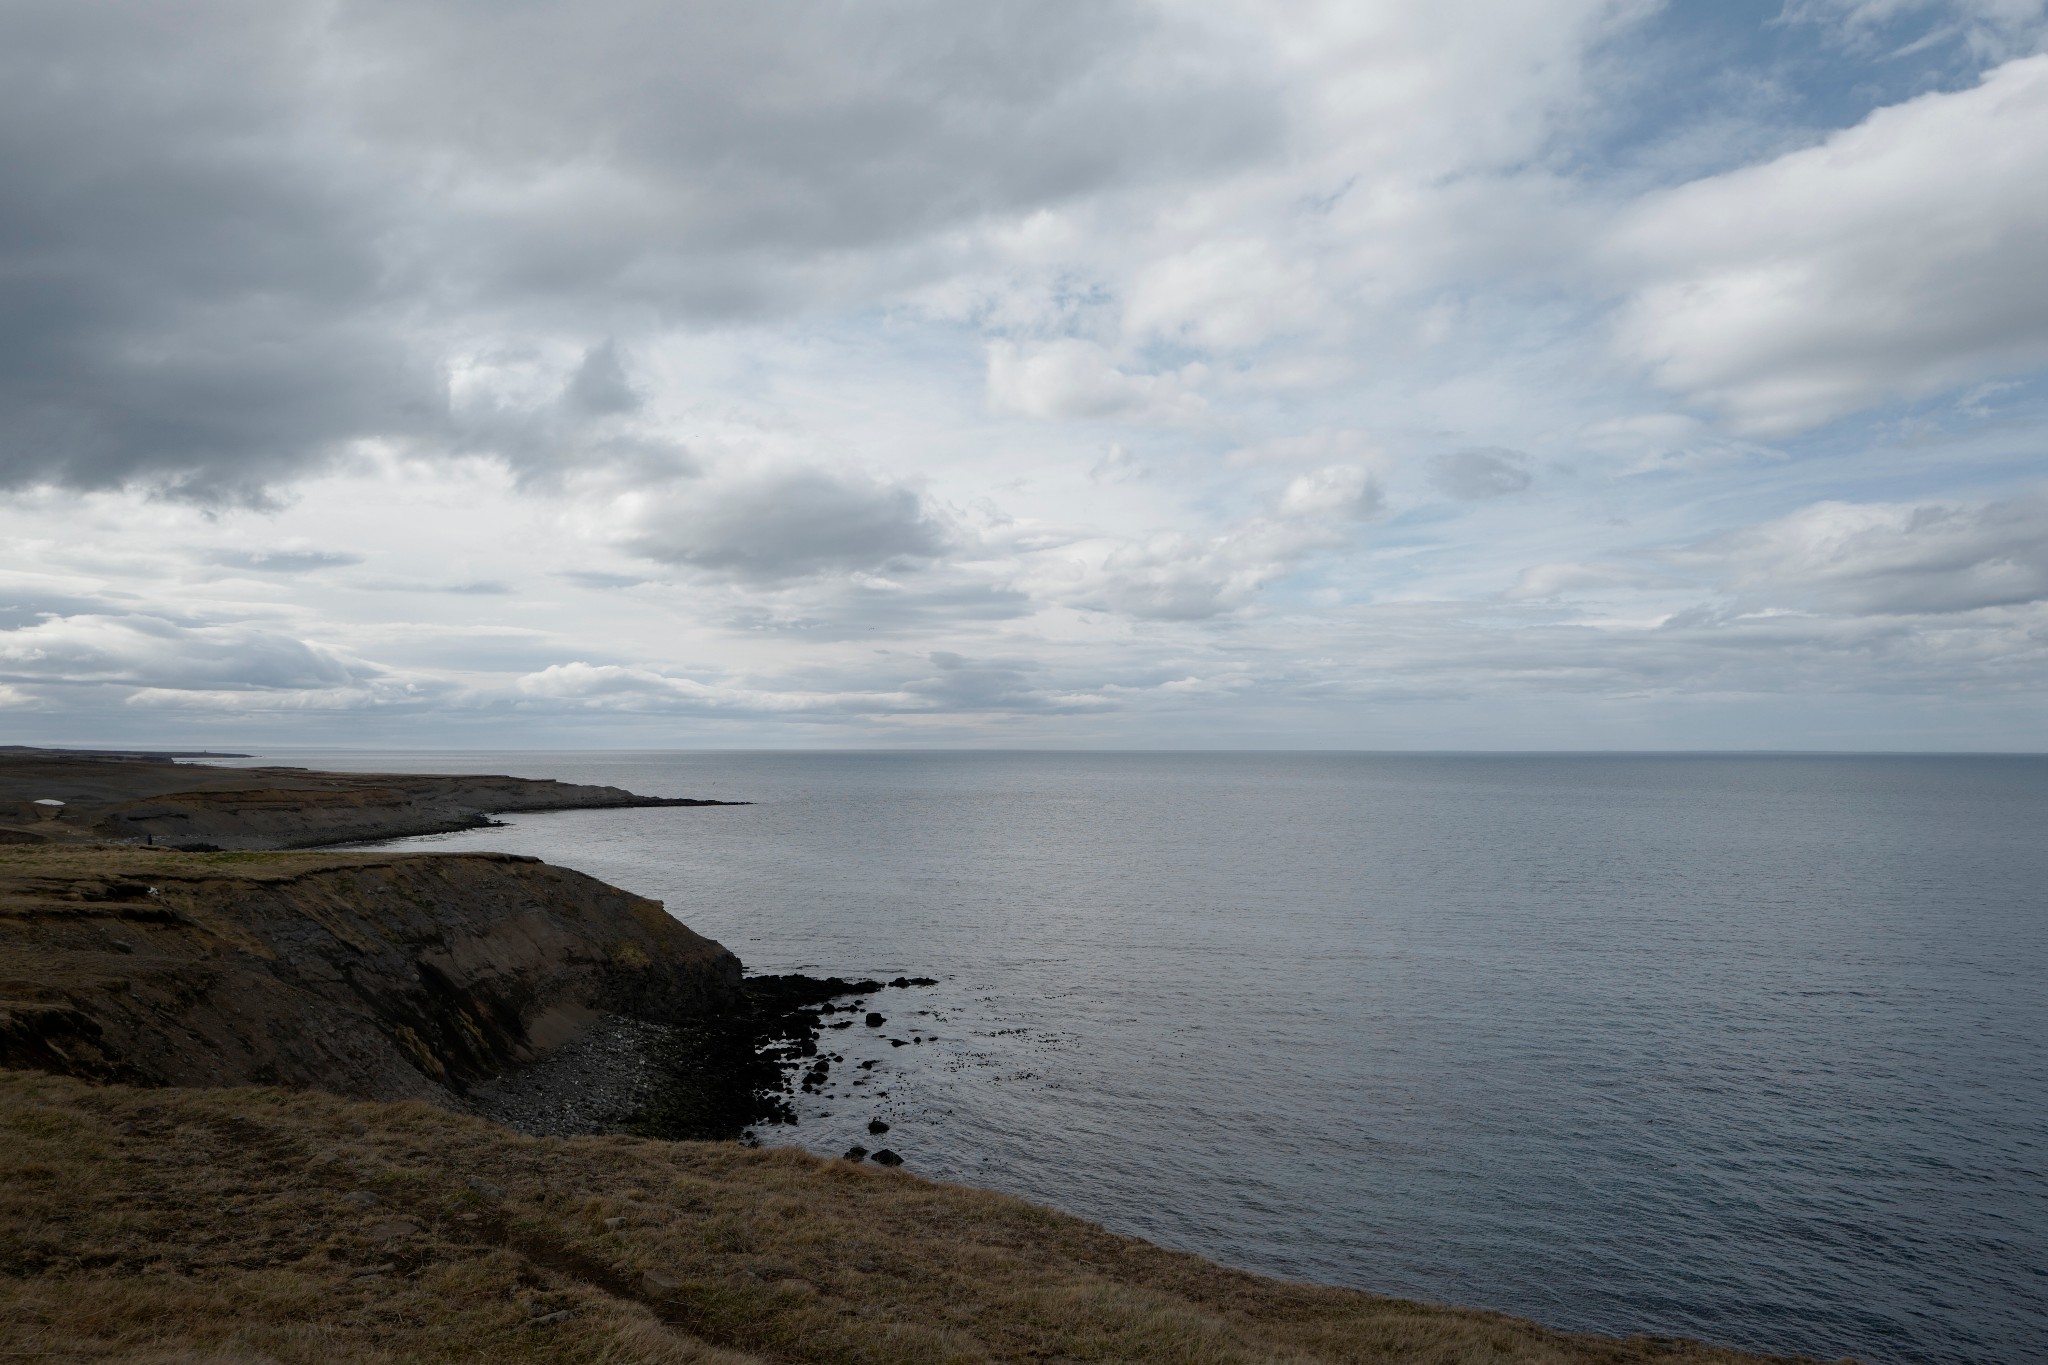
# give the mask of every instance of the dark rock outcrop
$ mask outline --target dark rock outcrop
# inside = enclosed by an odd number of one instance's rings
[[[658,903],[535,859],[503,855],[185,855],[104,848],[10,852],[0,868],[0,1065],[151,1084],[282,1084],[368,1098],[417,1098],[458,1106],[472,1084],[548,1052],[608,1013],[677,1026],[745,1007],[740,963],[729,951],[674,921]]]

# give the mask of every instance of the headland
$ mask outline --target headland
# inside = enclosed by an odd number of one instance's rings
[[[411,823],[479,819],[491,810],[658,804],[626,792],[499,778],[374,778],[284,770],[195,769],[164,758],[0,758],[1,794],[55,791],[64,813],[6,823],[20,837],[0,848],[0,1348],[27,1359],[126,1362],[528,1361],[775,1362],[1013,1361],[1713,1363],[1762,1359],[1689,1341],[1568,1335],[1513,1318],[1245,1275],[998,1194],[939,1184],[902,1170],[726,1141],[785,1112],[789,1091],[832,1063],[818,1042],[823,1015],[930,982],[746,976],[738,959],[651,900],[534,859],[492,853],[284,852],[277,845]],[[150,838],[175,813],[192,820],[187,846],[240,840],[243,851],[185,851]]]
[[[285,767],[230,768],[176,761],[185,754],[0,747],[0,844],[119,842],[202,851],[306,848],[456,831],[489,825],[493,814],[547,811],[745,804],[694,798],[649,797],[612,787],[492,775],[337,773]]]

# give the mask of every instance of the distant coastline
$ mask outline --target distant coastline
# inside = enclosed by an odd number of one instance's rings
[[[174,761],[194,757],[238,757],[220,754],[35,749],[12,745],[0,749],[0,842],[29,844],[103,842],[167,846],[192,851],[265,851],[356,843],[485,827],[495,814],[580,809],[730,806],[745,802],[644,796],[619,788],[497,775],[430,775],[403,773],[339,773],[275,767],[223,768]]]

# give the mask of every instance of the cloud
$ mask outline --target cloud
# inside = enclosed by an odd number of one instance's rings
[[[622,711],[738,712],[756,714],[922,710],[926,704],[909,693],[825,692],[752,688],[710,683],[645,667],[595,665],[579,661],[554,665],[519,678],[516,689],[524,696],[535,700]]]
[[[1354,465],[1333,465],[1295,477],[1284,490],[1278,505],[1279,516],[1291,519],[1331,518],[1341,521],[1366,520],[1378,515],[1384,508],[1384,494],[1377,479],[1367,469]]]
[[[1277,128],[1272,97],[1201,30],[1132,0],[1006,0],[965,8],[935,0],[856,6],[800,0],[769,10],[628,0],[541,0],[510,12],[481,0],[365,1],[349,8],[337,30],[347,47],[377,57],[353,86],[368,125],[385,145],[454,161],[472,175],[462,206],[481,233],[479,264],[506,286],[548,291],[615,287],[685,308],[720,310],[759,296],[761,266],[892,244],[995,214],[1020,212],[1092,191],[1228,165],[1270,144]]]
[[[1323,427],[1299,435],[1274,437],[1230,451],[1224,461],[1231,466],[1248,466],[1266,463],[1286,464],[1342,462],[1378,463],[1383,454],[1381,448],[1367,433],[1356,429]]]
[[[153,615],[89,615],[54,618],[35,626],[0,633],[0,677],[14,683],[106,684],[173,691],[293,691],[355,688],[374,679],[382,670],[333,650],[272,631],[246,626],[187,626]]]
[[[2026,370],[2048,360],[2048,282],[2040,244],[2048,238],[2048,55],[2008,62],[1971,89],[1926,95],[1882,110],[1811,148],[1651,196],[1627,214],[1611,248],[1643,276],[1621,319],[1620,344],[1666,388],[1723,413],[1738,432],[1768,436],[1790,434],[1885,401],[1923,396],[1986,377]]]
[[[626,376],[614,332],[862,302],[952,262],[958,249],[931,241],[1093,193],[1120,192],[1240,163],[1274,144],[1277,93],[1204,32],[1135,0],[1016,0],[966,7],[925,0],[855,6],[808,0],[769,9],[631,0],[537,0],[511,9],[470,0],[326,5],[314,0],[196,0],[173,13],[147,0],[24,0],[0,12],[0,154],[9,176],[0,216],[0,487],[141,485],[206,502],[250,502],[365,445],[495,453],[531,469],[622,452],[581,430],[634,416],[646,398]],[[520,425],[451,409],[448,378],[472,352],[586,338],[553,422],[521,439]]]
[[[83,489],[141,480],[206,498],[250,498],[276,475],[309,466],[360,437],[431,430],[439,417],[439,375],[393,315],[377,244],[388,237],[392,205],[313,114],[304,9],[254,0],[203,0],[174,14],[138,0],[85,7],[31,0],[0,13],[0,158],[9,167],[0,249],[0,487],[48,482]]]
[[[1082,339],[1068,338],[1028,347],[1009,341],[996,341],[989,346],[986,377],[987,400],[991,411],[1046,418],[1118,418],[1137,421],[1175,421],[1199,417],[1206,405],[1190,385],[1202,375],[1199,365],[1168,374],[1131,373],[1119,368],[1104,348]]]
[[[642,407],[643,397],[630,383],[615,341],[607,340],[604,344],[589,348],[563,393],[563,404],[577,412],[588,416],[601,417],[633,412]]]
[[[1044,580],[1039,586],[1090,608],[1153,620],[1196,621],[1225,615],[1246,608],[1264,588],[1295,573],[1314,557],[1347,545],[1361,522],[1380,515],[1385,502],[1377,479],[1364,467],[1339,465],[1299,475],[1283,489],[1270,514],[1254,515],[1207,536],[1172,532],[1112,543],[1098,561],[1083,570],[1077,587]]]
[[[508,583],[496,580],[483,580],[448,582],[428,582],[386,579],[361,582],[351,585],[366,591],[435,594],[446,594],[460,596],[509,596],[515,593],[515,588]]]
[[[640,586],[650,581],[645,574],[629,574],[592,570],[559,570],[556,576],[587,589],[596,590],[613,590]]]
[[[1941,614],[2048,600],[2048,497],[2037,494],[2025,498],[1967,506],[1823,502],[1761,525],[1726,534],[1669,556],[1679,566],[1713,574],[1728,590],[1755,601],[1782,606],[1810,606],[1862,615]]]
[[[1521,571],[1514,584],[1501,593],[1503,600],[1517,602],[1553,600],[1588,589],[1597,590],[1669,588],[1679,584],[1672,576],[1625,566],[1565,562],[1539,565]]]
[[[262,549],[235,549],[210,550],[204,557],[212,564],[254,572],[293,574],[305,573],[327,568],[350,566],[364,562],[365,556],[350,552],[282,548]]]
[[[2038,45],[2044,29],[2048,29],[2048,4],[2041,0],[1787,0],[1780,22],[1800,22],[1832,26],[1841,40],[1855,49],[1885,51],[1894,56],[1948,41],[1959,41],[1975,54],[2001,59],[2021,54]],[[1901,31],[1902,21],[1924,21],[1927,26],[1916,35]]]
[[[1467,449],[1435,456],[1428,461],[1432,485],[1447,496],[1464,501],[1477,501],[1526,491],[1534,480],[1528,468],[1529,457],[1521,452],[1503,448],[1491,447]]]
[[[948,535],[913,489],[860,476],[812,468],[790,468],[686,483],[669,492],[641,499],[622,544],[629,552],[656,561],[760,583],[775,583],[817,575],[901,568],[942,554]]]

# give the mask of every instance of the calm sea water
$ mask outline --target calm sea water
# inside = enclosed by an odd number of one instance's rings
[[[531,852],[653,896],[759,969],[940,977],[940,987],[876,996],[889,1026],[826,1035],[848,1061],[784,1139],[836,1154],[881,1116],[912,1170],[1013,1191],[1163,1243],[1264,1272],[1510,1311],[1571,1329],[1682,1334],[1756,1348],[1895,1362],[2048,1360],[2048,759],[2027,758],[938,753],[382,754],[268,756],[315,765],[504,771],[759,802],[751,807],[516,816],[514,826],[410,844]]]

